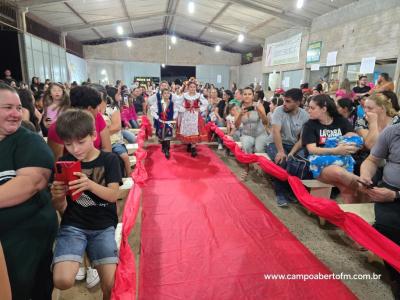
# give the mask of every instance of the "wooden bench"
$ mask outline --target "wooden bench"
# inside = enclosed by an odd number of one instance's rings
[[[331,191],[333,186],[329,184],[327,184],[317,180],[302,180],[302,182],[306,187],[310,189],[310,194],[316,197],[330,199]],[[322,217],[318,217],[320,225],[323,226],[326,224],[326,220]],[[307,210],[307,214],[311,215],[311,212]]]
[[[130,128],[127,130],[135,134],[136,135],[140,132],[140,128]]]
[[[136,161],[137,161],[135,156],[129,156],[129,159],[131,167],[135,166],[136,165]]]
[[[132,155],[139,147],[139,145],[137,144],[128,144],[124,145],[126,146],[128,153],[128,155]]]
[[[375,216],[374,203],[355,203],[351,204],[339,204],[339,205],[343,211],[348,212],[354,213],[371,225],[375,223]],[[368,251],[367,257],[367,261],[370,263],[376,262],[381,263],[383,264],[383,260],[370,251]]]

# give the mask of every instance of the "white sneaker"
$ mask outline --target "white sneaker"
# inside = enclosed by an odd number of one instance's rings
[[[78,281],[84,280],[86,276],[86,271],[84,267],[80,267],[77,274],[76,275],[75,280]]]
[[[222,144],[218,144],[218,150],[223,150],[223,145]]]
[[[100,281],[100,279],[97,270],[90,267],[87,268],[87,273],[86,280],[87,288],[92,288],[97,285]]]

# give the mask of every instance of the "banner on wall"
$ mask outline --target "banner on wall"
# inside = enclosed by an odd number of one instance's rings
[[[307,58],[306,63],[313,63],[320,62],[320,58],[322,45],[322,41],[317,41],[319,42],[314,42],[309,44],[308,46],[307,53]]]
[[[141,85],[147,86],[147,83],[153,83],[157,85],[159,84],[160,80],[160,78],[158,77],[134,77],[134,82],[138,82],[140,87]]]
[[[285,40],[275,43],[267,44],[266,51],[265,66],[272,66],[285,64],[298,63],[300,55],[301,39],[302,35],[300,32],[299,34]]]

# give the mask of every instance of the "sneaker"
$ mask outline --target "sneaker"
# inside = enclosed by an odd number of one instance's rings
[[[223,150],[223,145],[222,144],[218,144],[218,150]]]
[[[284,195],[276,195],[277,201],[278,208],[279,207],[288,207],[288,201]]]
[[[75,280],[78,281],[84,280],[86,276],[86,272],[84,267],[80,267],[77,274],[76,275]]]
[[[97,270],[90,267],[88,267],[87,270],[86,284],[88,289],[92,288],[97,285],[100,281],[100,279]]]

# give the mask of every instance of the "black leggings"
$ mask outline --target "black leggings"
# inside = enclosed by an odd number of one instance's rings
[[[400,229],[393,228],[378,224],[375,224],[374,227],[375,229],[398,245],[400,245]],[[396,282],[397,285],[400,289],[400,273],[389,264],[385,262],[385,266],[388,271],[391,280]]]

